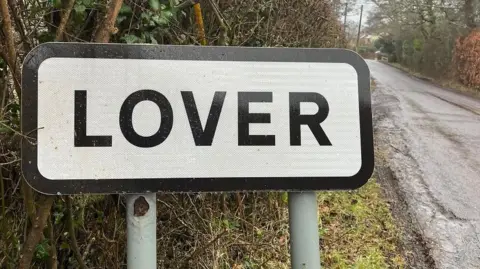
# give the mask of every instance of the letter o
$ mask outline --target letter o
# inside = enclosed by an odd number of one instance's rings
[[[173,110],[167,98],[162,94],[156,91],[144,89],[146,90],[140,90],[133,93],[128,96],[123,103],[120,111],[119,120],[120,128],[125,138],[133,145],[144,148],[154,147],[164,142],[170,133],[173,125]],[[134,129],[132,119],[134,107],[142,101],[150,101],[155,103],[159,107],[161,114],[161,120],[159,128],[157,132],[151,136],[146,137],[138,134]]]

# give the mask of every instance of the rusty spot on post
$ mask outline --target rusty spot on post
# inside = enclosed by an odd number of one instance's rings
[[[148,202],[146,201],[145,197],[141,196],[137,198],[134,203],[134,216],[139,217],[144,216],[148,211],[150,207]]]

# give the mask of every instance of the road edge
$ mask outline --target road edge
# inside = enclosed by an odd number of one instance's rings
[[[399,247],[408,268],[427,269],[432,269],[436,268],[435,261],[431,255],[431,251],[429,246],[417,220],[410,209],[404,192],[400,186],[398,180],[388,164],[387,155],[384,154],[388,152],[388,144],[382,143],[388,140],[388,134],[381,128],[377,128],[381,120],[382,116],[377,114],[378,110],[372,108],[374,132],[375,166],[374,177],[376,177],[384,200],[388,203],[390,212],[396,223],[397,228],[401,231],[401,235]],[[372,76],[372,90],[375,90],[377,85],[376,81]],[[371,98],[374,98],[374,93]]]
[[[476,99],[480,100],[480,91],[473,91],[471,90],[467,91],[453,88],[436,81],[436,79],[432,78],[419,74],[414,73],[406,68],[407,67],[400,67],[384,61],[373,60],[388,66],[389,66],[401,71],[406,74],[410,77],[432,85],[457,94]]]
[[[376,165],[375,172],[384,197],[388,202],[391,213],[396,222],[397,227],[401,230],[401,243],[399,246],[401,254],[402,252],[408,268],[427,269],[432,269],[437,268],[434,259],[430,254],[430,250],[417,221],[412,215],[408,207],[405,196],[397,182],[397,180],[390,168],[387,166]]]

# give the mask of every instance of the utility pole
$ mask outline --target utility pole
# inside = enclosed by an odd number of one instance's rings
[[[346,35],[346,31],[347,15],[348,3],[349,2],[345,3],[344,19],[344,26],[343,28],[344,32],[345,37]]]
[[[363,5],[361,5],[361,10],[359,23],[357,36],[356,45],[356,51],[358,52],[359,41],[360,37],[361,25],[362,21],[363,9]]]

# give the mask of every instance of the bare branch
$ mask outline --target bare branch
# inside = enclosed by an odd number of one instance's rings
[[[21,4],[22,1],[14,0],[9,0],[9,5],[13,15],[14,21],[17,27],[23,46],[24,50],[28,52],[32,49],[32,46],[30,41],[26,33],[25,28],[24,21],[20,14],[19,10],[17,5]]]
[[[46,225],[55,196],[44,196],[44,198],[40,201],[37,213],[33,224],[27,237],[23,247],[18,268],[21,269],[26,269],[30,268],[31,263],[35,250],[36,245],[38,244],[43,237],[43,231]]]
[[[75,3],[75,0],[68,0],[68,2],[67,2],[59,25],[57,29],[56,36],[56,41],[63,41],[64,34],[66,26],[70,16],[72,10]]]
[[[3,30],[5,37],[5,45],[7,52],[7,56],[6,62],[11,68],[14,79],[15,89],[17,94],[20,99],[21,95],[20,74],[20,69],[16,60],[16,52],[14,39],[14,35],[10,13],[8,5],[7,0],[0,0],[0,12],[2,16],[3,20]]]
[[[94,41],[100,43],[108,43],[111,35],[112,34],[116,33],[117,29],[115,27],[115,22],[121,7],[123,3],[123,0],[111,0],[107,7],[107,12],[102,22],[97,29],[95,36]]]
[[[182,267],[180,268],[189,268],[189,261],[191,260],[200,254],[204,251],[205,251],[213,244],[217,241],[228,232],[227,228],[220,233],[213,239],[206,244],[205,246],[198,248],[187,258],[185,260]]]
[[[187,0],[183,1],[183,2],[179,4],[174,7],[175,9],[179,10],[190,7],[197,3],[199,3],[199,0]]]
[[[54,236],[54,229],[53,224],[51,218],[49,218],[47,222],[47,226],[46,235],[48,237],[50,246],[49,254],[50,254],[47,262],[48,264],[49,269],[57,269],[58,267],[57,255],[56,246],[56,240]]]
[[[87,268],[80,253],[78,244],[76,239],[76,235],[74,226],[73,217],[72,202],[70,196],[66,196],[66,200],[67,212],[66,212],[68,231],[71,240],[71,244],[72,250],[77,261],[79,265],[79,268],[83,269],[87,269]]]
[[[218,41],[218,45],[227,46],[228,44],[227,38],[228,36],[228,31],[230,30],[221,14],[219,9],[217,5],[213,0],[209,0],[210,5],[211,5],[215,15],[220,24],[219,28]]]
[[[33,192],[31,188],[26,182],[23,177],[20,179],[21,183],[21,189],[23,197],[25,208],[29,221],[33,224],[35,220],[35,213],[36,211]]]

